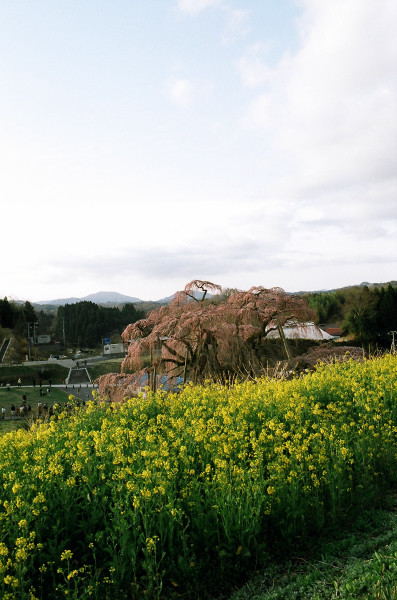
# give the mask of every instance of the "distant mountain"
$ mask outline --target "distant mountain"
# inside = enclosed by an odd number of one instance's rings
[[[33,305],[40,306],[55,307],[85,301],[90,301],[99,304],[115,305],[129,303],[139,304],[142,309],[147,310],[150,308],[155,308],[159,305],[169,304],[175,296],[173,295],[154,301],[145,301],[138,298],[129,296],[115,292],[105,292],[101,291],[81,298],[73,297],[48,301],[44,301],[34,302]],[[371,288],[374,287],[387,287],[389,282],[383,283],[375,283],[361,282],[363,283],[350,286],[346,286],[342,288],[330,289],[324,289],[313,291],[302,290],[298,292],[293,292],[294,295],[304,295],[316,293],[321,293],[334,292],[340,290],[345,290],[357,287],[367,286]],[[202,292],[198,291],[194,292],[196,299],[201,299]],[[393,286],[397,286],[397,281],[394,280],[390,282]],[[206,298],[212,298],[211,294],[207,294]]]
[[[157,300],[156,302],[160,304],[168,304],[173,300],[174,296],[174,295]]]
[[[174,293],[173,295],[166,297],[156,301],[157,303],[162,304],[169,304],[174,299],[175,295]],[[194,291],[193,293],[194,297],[198,300],[201,300],[203,296],[203,292],[199,291]],[[207,293],[206,295],[206,299],[208,299],[212,298],[212,294]]]
[[[89,295],[81,299],[84,301],[91,301],[97,303],[125,303],[138,302],[142,301],[138,298],[129,296],[115,292],[100,292]]]
[[[70,298],[58,299],[47,301],[42,301],[36,302],[36,304],[43,305],[62,306],[68,304],[72,304],[84,301],[90,301],[99,304],[121,304],[143,302],[138,298],[129,296],[115,292],[96,292],[98,293],[91,294],[81,298],[71,297]]]

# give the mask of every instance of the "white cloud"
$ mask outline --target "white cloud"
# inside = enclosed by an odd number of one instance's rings
[[[254,88],[261,85],[270,79],[272,75],[272,71],[266,64],[266,51],[267,47],[264,43],[260,42],[250,46],[244,56],[241,57],[237,63],[237,68],[242,81],[243,85]]]
[[[266,79],[268,91],[257,96],[247,111],[245,124],[266,136],[272,145],[276,157],[286,164],[283,181],[279,181],[278,192],[297,197],[327,201],[328,195],[321,195],[321,191],[345,190],[342,205],[354,205],[357,214],[366,203],[375,203],[380,206],[384,198],[382,183],[390,182],[396,193],[395,173],[397,150],[397,49],[394,26],[397,21],[397,4],[392,0],[385,0],[380,4],[367,0],[338,0],[332,3],[304,0],[304,16],[300,23],[301,48],[294,56],[286,55],[269,76],[254,49],[240,60],[239,68],[244,82],[253,85]]]
[[[265,48],[258,44],[249,48],[237,65],[244,85],[253,88],[266,84],[266,92],[257,94],[245,115],[245,125],[263,138],[264,148],[272,148],[271,162],[283,166],[283,171],[267,180],[267,191],[275,197],[289,201],[291,211],[285,221],[283,240],[278,249],[286,267],[299,270],[307,266],[345,269],[347,264],[366,264],[397,263],[397,182],[396,173],[397,141],[397,47],[396,39],[397,4],[392,0],[375,3],[371,0],[337,0],[331,3],[303,0],[303,16],[300,22],[300,47],[294,55],[285,54],[271,72],[266,66]]]
[[[338,0],[332,3],[322,3],[306,0],[304,18],[301,25],[302,47],[295,56],[285,56],[274,71],[269,91],[252,102],[247,118],[251,125],[273,136],[275,148],[289,156],[293,162],[299,179],[304,188],[328,185],[347,185],[355,183],[358,178],[388,177],[393,174],[397,135],[397,81],[396,70],[397,60],[394,27],[397,17],[397,5],[391,0],[382,1],[382,10],[370,0]],[[256,77],[246,68],[242,75],[253,83]],[[243,58],[239,65],[245,65]]]
[[[215,6],[219,6],[222,2],[222,0],[178,0],[178,6],[182,11],[187,12],[192,15],[195,15],[199,13],[209,7]]]
[[[195,94],[195,86],[192,81],[186,78],[179,78],[170,82],[167,86],[167,94],[171,101],[180,107],[185,108],[189,106],[192,102],[194,98]]]
[[[199,80],[195,81],[191,78],[180,76],[170,77],[167,83],[165,93],[169,100],[173,103],[182,108],[187,108],[196,102],[197,100],[204,101],[208,100],[214,93],[214,85],[211,81],[205,80]]]

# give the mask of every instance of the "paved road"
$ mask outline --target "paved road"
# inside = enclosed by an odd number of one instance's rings
[[[109,355],[97,355],[93,356],[89,356],[89,357],[77,360],[71,359],[52,359],[37,361],[25,361],[23,364],[31,366],[42,366],[46,364],[58,364],[66,367],[71,368],[89,365],[97,362],[101,362],[105,360],[113,360],[115,356]]]
[[[84,384],[91,383],[88,373],[86,368],[74,368],[70,370],[68,381],[69,385],[74,384]]]

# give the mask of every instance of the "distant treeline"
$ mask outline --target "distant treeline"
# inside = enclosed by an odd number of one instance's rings
[[[321,324],[337,324],[341,326],[346,334],[352,334],[358,342],[365,344],[377,344],[383,347],[390,347],[391,339],[390,331],[397,331],[397,288],[390,284],[385,287],[376,287],[360,286],[329,292],[314,293],[305,296],[309,304],[317,313],[317,322]]]
[[[10,301],[6,298],[0,300],[0,328],[13,330],[14,334],[22,337],[33,336],[33,326],[35,322],[35,333],[50,333],[58,341],[65,341],[67,346],[96,348],[104,338],[120,335],[127,325],[145,317],[147,312],[130,303],[125,304],[122,308],[101,306],[89,301],[84,301],[59,307],[57,313],[40,311],[36,313],[34,308],[29,301],[22,303]],[[342,327],[343,331],[362,344],[374,344],[385,348],[390,347],[391,339],[390,331],[397,331],[397,286],[389,284],[383,287],[356,286],[329,292],[317,292],[304,295],[310,307],[316,311],[318,324],[336,325]]]
[[[116,334],[120,334],[128,324],[132,323],[144,317],[143,311],[137,310],[132,303],[125,304],[121,309],[114,307],[109,308],[98,305],[90,301],[84,301],[73,304],[69,304],[59,307],[57,313],[56,324],[54,333],[57,340],[62,341],[65,333],[65,341],[67,346],[84,347],[93,348],[99,345],[103,338],[110,338]]]
[[[80,346],[94,348],[100,344],[102,339],[120,334],[128,324],[132,323],[144,317],[145,313],[141,310],[137,310],[132,303],[127,303],[121,308],[100,306],[92,302],[86,301],[59,307],[56,315],[41,311],[37,313],[30,302],[20,303],[9,301],[6,297],[0,300],[0,329],[12,330],[14,336],[19,336],[24,338],[37,336],[42,333],[49,334],[58,341],[64,342],[64,332],[67,346]]]

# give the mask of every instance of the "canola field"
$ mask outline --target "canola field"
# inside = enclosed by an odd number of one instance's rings
[[[344,520],[351,513],[376,502],[397,480],[397,355],[389,355],[360,363],[350,362],[321,366],[314,372],[289,381],[260,380],[225,386],[189,386],[179,395],[158,392],[116,405],[100,401],[58,416],[49,423],[0,436],[0,599],[11,600],[76,599],[199,598],[210,592],[215,596],[226,585],[243,579],[244,575],[293,543]]]

